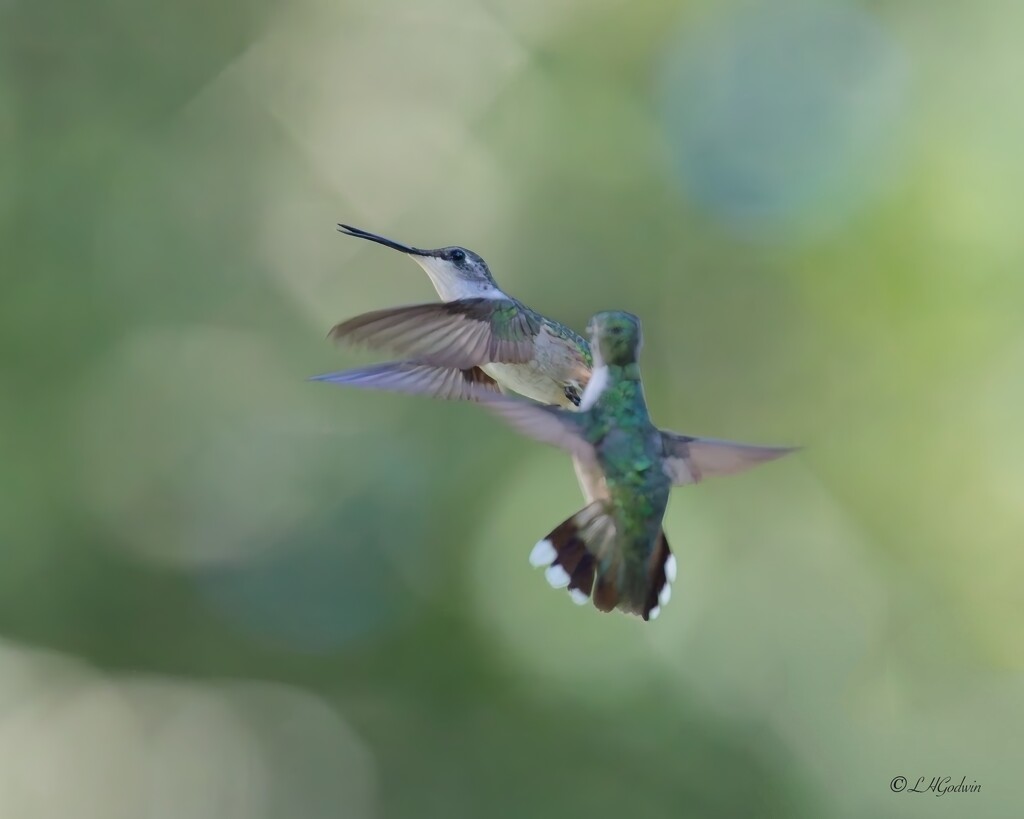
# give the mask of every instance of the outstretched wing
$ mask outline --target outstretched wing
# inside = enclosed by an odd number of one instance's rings
[[[471,391],[480,403],[522,434],[533,439],[559,448],[571,454],[587,466],[593,465],[595,460],[595,449],[585,438],[581,424],[582,414],[553,406],[536,403],[525,399],[517,399],[488,391],[482,387],[474,386]]]
[[[513,301],[506,299],[473,298],[447,302],[414,305],[370,312],[336,325],[329,333],[331,339],[363,344],[372,348],[385,348],[427,364],[460,369],[466,369],[485,363],[524,363],[532,360],[539,323],[532,314]]]
[[[697,483],[708,477],[732,475],[745,471],[759,464],[776,459],[796,450],[799,447],[767,447],[714,439],[689,436],[663,431],[662,437],[666,459],[665,470],[675,485]]]
[[[314,376],[310,380],[363,388],[431,397],[446,400],[479,400],[473,392],[474,388],[500,392],[497,383],[479,368],[464,369],[439,367],[414,361],[396,361],[338,372]]]

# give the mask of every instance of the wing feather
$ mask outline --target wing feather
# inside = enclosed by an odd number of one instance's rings
[[[438,367],[413,361],[398,361],[315,376],[310,379],[334,384],[431,397],[446,400],[479,400],[476,391],[489,391],[497,393],[499,389],[497,383],[478,368],[463,369]]]
[[[447,302],[413,305],[370,312],[337,324],[329,333],[330,338],[375,348],[386,348],[425,364],[464,369],[487,363],[525,363],[533,359],[537,326],[532,314],[510,300],[477,298]]]
[[[663,431],[662,437],[666,459],[665,470],[675,485],[693,484],[710,477],[738,474],[759,464],[773,460],[795,451],[798,447],[768,447],[708,438],[702,438]]]
[[[579,413],[523,399],[517,399],[474,387],[474,392],[481,403],[517,431],[526,436],[568,452],[578,459],[585,468],[596,468],[596,454],[592,445],[585,439]]]

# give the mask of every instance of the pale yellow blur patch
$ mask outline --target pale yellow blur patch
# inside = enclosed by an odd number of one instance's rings
[[[826,720],[832,722],[831,733],[840,736],[853,727],[837,708],[858,686],[865,662],[885,615],[882,579],[866,561],[868,545],[852,520],[835,504],[797,456],[791,462],[765,465],[742,476],[718,479],[678,490],[665,526],[679,560],[679,577],[671,605],[682,609],[647,637],[686,684],[679,687],[680,698],[698,693],[711,709],[724,713],[747,712],[769,720],[808,766],[818,766],[817,731]],[[702,526],[714,529],[716,535],[702,537],[694,524],[703,505],[709,507]],[[850,762],[839,757],[832,764]]]
[[[470,139],[467,120],[482,111],[527,61],[527,54],[513,35],[478,3],[446,0],[426,8],[420,4],[396,3],[360,11],[323,3],[313,13],[284,14],[266,37],[251,47],[236,68],[245,83],[317,169],[323,181],[344,195],[359,191],[358,206],[375,224],[391,220],[409,208],[410,198],[426,194],[446,168],[458,165],[460,154]],[[460,197],[472,195],[460,182]]]
[[[1024,401],[1024,335],[999,358],[979,382],[977,388],[967,391],[972,399],[970,408],[950,413],[942,440],[959,453],[957,467],[949,477],[948,512],[954,531],[955,560],[943,562],[949,585],[963,591],[962,613],[994,664],[1024,672],[1024,608],[1021,604],[1024,575],[1024,431],[1020,411]],[[977,434],[968,439],[968,428],[977,429]]]
[[[107,676],[72,658],[28,649],[8,642],[0,644],[0,816],[22,819],[64,819],[69,816],[100,819],[271,819],[282,816],[367,818],[375,815],[376,778],[372,756],[335,710],[305,691],[290,686],[245,682],[198,683],[166,677]]]

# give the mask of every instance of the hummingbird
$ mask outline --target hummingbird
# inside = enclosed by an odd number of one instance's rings
[[[385,309],[362,314],[334,326],[328,337],[395,352],[408,359],[315,376],[311,380],[454,400],[478,401],[487,392],[499,394],[510,390],[541,403],[571,410],[580,409],[584,392],[592,377],[593,363],[591,347],[585,339],[570,328],[535,311],[503,291],[495,281],[483,257],[461,246],[419,249],[342,223],[337,229],[344,234],[380,244],[409,256],[426,272],[442,301]],[[712,439],[692,439],[701,442],[688,453],[692,483],[707,477],[735,474],[787,453],[790,448],[757,446]],[[589,504],[603,492],[601,478],[574,459],[574,466],[584,496]]]
[[[395,249],[413,258],[426,272],[442,301],[373,311],[337,324],[330,332],[331,339],[391,350],[414,360],[416,367],[404,361],[315,377],[330,382],[457,398],[472,395],[479,389],[509,389],[543,403],[569,407],[578,405],[592,366],[587,340],[566,326],[541,315],[500,290],[483,258],[464,247],[418,249],[348,225],[338,224],[339,231]]]
[[[523,434],[571,453],[595,489],[586,506],[561,523],[534,546],[528,561],[536,567],[546,567],[545,576],[554,588],[568,588],[572,601],[583,606],[589,599],[602,613],[617,609],[653,621],[670,599],[678,568],[661,527],[671,488],[700,480],[698,465],[710,449],[721,464],[719,443],[659,429],[650,419],[638,362],[643,337],[639,320],[629,312],[611,311],[598,313],[588,323],[594,367],[577,412],[478,390],[479,401]],[[775,448],[774,458],[793,448]]]

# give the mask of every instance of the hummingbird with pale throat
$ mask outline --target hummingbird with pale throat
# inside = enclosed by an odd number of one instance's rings
[[[573,410],[581,406],[582,396],[592,377],[592,352],[587,340],[566,326],[536,312],[500,289],[483,258],[466,248],[455,246],[432,249],[417,248],[341,223],[338,231],[391,248],[409,256],[426,272],[442,301],[383,309],[363,314],[336,325],[329,334],[332,339],[393,351],[407,359],[315,376],[311,380],[454,400],[480,400],[484,393],[498,394],[510,390],[544,404]],[[694,438],[687,455],[692,483],[707,477],[735,474],[790,452],[790,448],[757,446],[721,440]],[[588,504],[603,491],[600,477],[574,458],[574,468]]]
[[[330,330],[331,339],[387,349],[413,359],[318,376],[314,380],[395,391],[471,400],[475,389],[509,389],[543,403],[569,407],[578,405],[592,365],[587,341],[564,325],[539,314],[502,291],[495,282],[484,259],[461,246],[422,250],[346,225],[338,225],[340,232],[384,245],[410,256],[426,272],[443,302],[412,305],[369,312],[341,323]]]
[[[546,568],[545,575],[551,586],[568,589],[573,602],[583,605],[589,600],[603,613],[616,609],[653,621],[669,601],[678,566],[661,528],[671,488],[700,480],[694,465],[703,462],[709,450],[721,464],[720,442],[708,441],[659,429],[650,421],[637,359],[643,341],[639,319],[625,311],[598,312],[589,322],[594,369],[576,412],[475,389],[479,401],[523,434],[571,453],[594,489],[587,505],[557,526],[533,548],[529,558],[531,565]],[[792,449],[774,449],[774,458]]]

